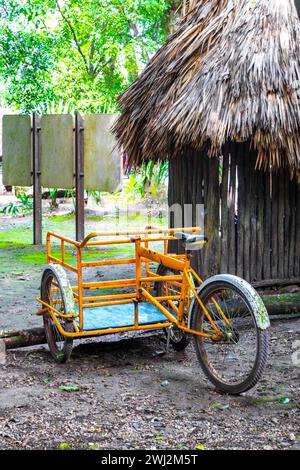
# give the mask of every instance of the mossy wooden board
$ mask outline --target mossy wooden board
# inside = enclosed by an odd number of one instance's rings
[[[32,177],[31,173],[32,169],[31,134],[31,117],[28,115],[5,115],[3,118],[3,184],[6,186],[32,186]]]
[[[114,114],[99,114],[97,115],[86,115],[84,121],[84,148],[85,170],[85,188],[88,190],[95,190],[107,192],[112,192],[117,190],[121,181],[121,162],[120,151],[116,148],[116,142],[111,129],[118,115]]]
[[[41,117],[41,179],[43,187],[70,189],[74,187],[74,173],[75,169],[74,148],[74,127],[73,116],[69,115],[46,115]]]

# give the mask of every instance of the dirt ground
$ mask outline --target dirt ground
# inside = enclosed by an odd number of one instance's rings
[[[76,344],[70,362],[65,365],[58,365],[53,362],[46,346],[8,351],[6,365],[0,365],[0,449],[188,449],[300,449],[300,412],[299,369],[292,357],[300,347],[295,342],[299,340],[300,320],[272,322],[270,359],[263,378],[255,388],[243,396],[235,397],[220,395],[204,377],[191,344],[185,352],[161,354],[165,346],[163,336],[140,337],[115,342],[116,336],[109,342],[88,341]],[[25,217],[19,220],[0,219],[0,330],[39,326],[41,320],[33,315],[38,306],[34,299],[39,293],[41,268],[45,261],[43,249],[31,247],[30,219]],[[100,269],[95,275],[99,278],[112,278],[119,273]],[[63,232],[70,235],[73,230],[73,222],[66,218],[63,222]],[[45,221],[45,229],[54,229],[62,221]],[[88,226],[95,229],[97,222],[90,220]],[[128,277],[128,273],[122,268],[122,276]]]
[[[256,388],[241,397],[231,397],[217,393],[200,371],[192,345],[185,352],[177,353],[172,351],[164,355],[157,354],[164,349],[164,342],[160,336],[124,340],[119,342],[77,344],[69,363],[62,365],[55,364],[45,346],[8,352],[7,364],[0,367],[0,449],[196,449],[291,449],[300,450],[300,412],[299,369],[292,361],[293,344],[300,331],[300,321],[273,322],[271,333],[271,351],[269,364],[263,378]]]

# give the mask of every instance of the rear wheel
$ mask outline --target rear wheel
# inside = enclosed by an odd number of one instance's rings
[[[164,329],[166,336],[170,335],[170,342],[174,350],[181,351],[185,349],[189,344],[191,340],[191,335],[187,334],[176,326],[177,325],[173,325],[168,329]],[[159,297],[170,295],[180,295],[181,290],[179,286],[171,282],[157,282],[156,295]],[[159,276],[171,276],[180,274],[178,271],[172,270],[164,266],[160,266],[158,272]],[[176,311],[165,301],[164,303],[166,307],[170,310],[173,315],[176,315]],[[178,307],[179,303],[178,299],[174,301],[175,306]]]
[[[41,299],[63,314],[68,314],[66,297],[65,292],[60,279],[55,269],[50,265],[44,272],[41,285]],[[65,363],[70,357],[73,345],[73,339],[62,335],[49,313],[44,313],[43,318],[46,338],[51,353],[56,362],[61,363]],[[73,325],[72,321],[62,318],[58,315],[55,316],[63,329],[68,332],[73,332]]]
[[[221,339],[214,341],[194,334],[194,345],[199,362],[206,376],[220,391],[232,394],[239,394],[252,388],[260,379],[266,363],[268,354],[268,329],[262,329],[257,320],[257,312],[266,315],[266,311],[262,313],[263,306],[258,295],[254,291],[251,286],[244,282],[242,288],[238,287],[237,282],[230,282],[230,275],[227,281],[222,280],[208,281],[200,292],[200,298],[212,319],[222,335]],[[195,301],[191,316],[191,329],[205,333],[214,333],[213,328],[199,303]],[[230,322],[229,326],[222,316],[218,307],[220,307]]]

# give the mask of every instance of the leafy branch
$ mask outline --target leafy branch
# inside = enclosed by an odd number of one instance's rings
[[[84,62],[87,73],[90,73],[90,68],[88,62],[84,53],[81,47],[74,28],[71,22],[67,16],[64,12],[59,3],[59,0],[56,0],[56,4],[60,14],[62,18],[69,28],[70,31],[73,37],[76,47]]]

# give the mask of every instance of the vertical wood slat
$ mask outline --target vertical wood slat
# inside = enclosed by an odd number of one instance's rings
[[[186,161],[185,170],[185,183],[184,181],[185,189],[185,199],[182,203],[186,205],[184,208],[183,226],[192,226],[193,206],[193,193],[194,173],[193,168],[194,156],[194,152],[192,152],[190,148],[187,148],[185,157]]]
[[[169,227],[174,229],[174,213],[170,210],[175,203],[178,192],[178,186],[177,188],[178,183],[177,178],[177,169],[180,161],[178,157],[175,155],[171,161],[170,160],[168,174],[169,178],[168,193],[169,217]],[[168,241],[168,252],[173,253],[171,252],[176,252],[177,244],[173,241]]]
[[[296,195],[296,216],[295,214],[296,220],[295,241],[294,265],[294,274],[296,277],[300,276],[300,189],[298,185]]]
[[[291,220],[292,214],[290,204],[290,200],[289,196],[290,190],[290,186],[291,182],[289,173],[285,170],[283,175],[284,185],[284,218],[283,222],[284,230],[284,243],[283,250],[284,258],[283,273],[282,278],[288,279],[289,274],[289,253],[291,238]]]
[[[262,279],[271,279],[271,222],[272,218],[271,193],[271,174],[269,170],[263,177],[264,183],[264,197],[263,201],[264,213],[264,223],[263,227],[264,233],[264,247],[263,260]]]
[[[245,182],[245,153],[244,155],[245,144],[241,144],[239,147],[238,162],[237,161],[238,169],[238,249],[237,272],[238,276],[244,278],[244,248],[245,226],[245,211],[244,209],[246,201]]]
[[[205,152],[197,152],[189,149],[189,153],[185,152],[189,165],[185,168],[186,163],[182,157],[174,172],[170,170],[170,184],[173,177],[176,181],[176,190],[169,191],[169,200],[185,203],[205,204],[205,231],[210,241],[203,251],[196,254],[194,264],[198,271],[206,277],[219,272],[232,272],[250,281],[278,279],[291,279],[300,275],[300,190],[296,182],[290,181],[287,170],[277,173],[265,172],[255,169],[255,156],[247,142],[233,147],[230,152],[224,147],[223,152],[223,164],[222,177],[219,176],[219,164],[217,159],[209,158]],[[237,215],[237,231],[234,220]],[[229,152],[233,155],[230,162]],[[233,170],[236,164],[237,171]],[[193,212],[193,224],[195,213]]]
[[[249,244],[250,258],[250,273],[249,280],[257,280],[257,200],[258,196],[257,191],[258,190],[257,186],[258,172],[255,168],[256,160],[256,156],[252,150],[250,150],[249,155],[249,165],[250,169],[249,178],[249,197],[248,201],[249,205],[250,221]]]
[[[289,258],[288,278],[292,278],[296,276],[295,271],[295,248],[296,232],[297,228],[296,224],[296,192],[298,188],[296,181],[290,181],[289,190],[289,204],[291,209],[290,232]]]
[[[269,248],[265,246],[264,241],[264,214],[265,210],[264,203],[264,184],[265,176],[262,171],[258,171],[257,174],[257,242],[256,240],[257,246],[257,250],[256,277],[257,281],[263,280],[263,269],[264,251]]]
[[[181,194],[181,198],[182,216],[182,222],[181,226],[184,226],[184,204],[188,202],[189,194],[188,196],[187,186],[188,182],[187,181],[187,168],[188,162],[187,160],[186,149],[184,149],[183,153],[181,169],[181,177],[182,179],[181,184],[182,190]]]
[[[274,279],[278,279],[278,236],[277,232],[278,228],[278,184],[279,180],[278,173],[273,172],[272,175],[272,215],[271,228],[272,226],[271,233],[271,277]]]
[[[236,146],[230,143],[230,172],[228,200],[228,232],[229,236],[228,241],[228,273],[232,274],[236,274]]]
[[[206,277],[210,274],[215,274],[220,272],[220,248],[219,225],[219,216],[220,209],[219,205],[220,201],[219,168],[219,158],[211,158],[207,157],[206,160],[207,186],[208,184],[207,193],[207,214],[206,235],[208,239],[208,242],[204,250],[204,274]]]
[[[276,176],[278,179],[278,195],[277,199],[278,209],[278,217],[277,224],[278,222],[277,230],[274,225],[273,229],[277,237],[278,255],[278,278],[284,278],[285,249],[285,227],[284,223],[285,219],[284,214],[285,216],[285,190],[286,192],[284,177],[285,177],[284,173],[281,169]]]
[[[206,237],[209,237],[207,229],[208,225],[208,211],[209,213],[208,204],[208,191],[209,183],[208,179],[209,175],[209,162],[208,157],[205,153],[203,156],[203,191],[204,203],[205,207],[204,218],[205,233]],[[211,263],[208,263],[209,254],[210,250],[210,244],[208,239],[208,242],[202,251],[201,256],[201,267],[204,277],[209,276],[212,272],[212,268]]]
[[[193,152],[190,152],[190,166],[192,175],[191,176],[192,180],[191,195],[191,201],[193,206],[192,213],[192,226],[196,226],[197,225],[196,216],[196,207],[198,203],[197,196],[197,186],[198,172],[194,171],[195,165],[197,165],[197,161],[196,156]]]
[[[223,152],[222,177],[221,190],[221,265],[220,267],[221,273],[228,273],[228,190],[229,176],[230,164],[229,157],[230,159],[229,150],[229,146],[225,145]]]
[[[204,160],[201,153],[195,153],[194,156],[194,172],[196,175],[195,186],[194,191],[196,204],[204,205],[205,201],[204,200],[204,187],[203,189],[204,181],[203,173],[204,169]],[[194,257],[193,266],[196,270],[199,265],[200,269],[200,273],[202,271],[202,267],[204,262],[204,251],[202,246],[202,249],[196,252],[196,256]],[[196,226],[200,222],[196,219]],[[203,227],[203,234],[205,231],[205,227]],[[204,225],[204,220],[200,223]],[[197,168],[197,171],[195,171],[195,168]]]
[[[244,209],[243,208],[244,214],[244,248],[243,246],[244,254],[244,278],[249,281],[250,279],[250,195],[249,191],[250,187],[249,183],[250,165],[249,153],[250,151],[249,144],[245,148],[245,153],[244,157],[245,161],[245,165],[244,170],[245,168],[244,188],[245,192]]]

